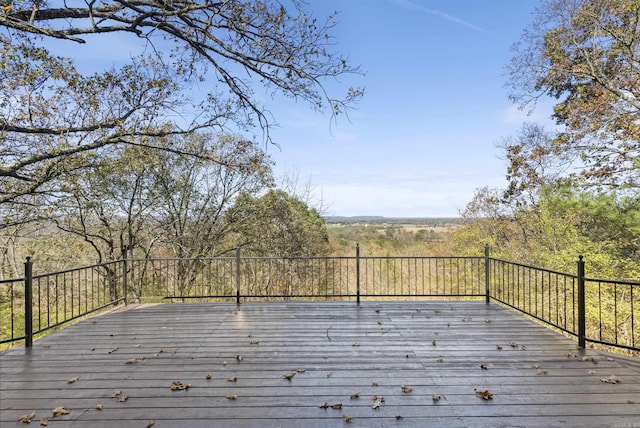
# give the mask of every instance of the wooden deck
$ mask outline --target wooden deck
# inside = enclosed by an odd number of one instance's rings
[[[35,411],[32,425],[47,417],[49,427],[253,427],[363,426],[368,427],[449,426],[640,427],[640,360],[591,350],[577,351],[576,343],[497,305],[480,302],[363,302],[359,308],[354,302],[341,303],[244,303],[239,310],[232,304],[169,304],[140,306],[86,320],[35,342],[32,349],[17,348],[0,353],[0,427],[23,426],[18,419]],[[70,414],[53,417],[52,409],[63,406]],[[494,394],[488,401],[476,395],[482,390]]]

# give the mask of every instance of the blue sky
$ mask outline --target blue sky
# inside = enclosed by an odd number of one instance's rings
[[[331,126],[329,117],[315,113],[302,104],[273,102],[270,106],[280,125],[271,135],[282,149],[268,148],[276,164],[276,174],[297,175],[300,185],[311,184],[317,204],[320,199],[327,215],[381,215],[391,217],[431,217],[458,216],[473,196],[474,190],[484,186],[504,188],[506,164],[496,146],[500,138],[515,134],[524,121],[547,121],[551,107],[543,105],[530,117],[509,102],[504,85],[507,79],[505,68],[511,56],[510,47],[530,22],[537,2],[529,0],[323,0],[310,2],[312,10],[319,16],[338,9],[337,48],[366,72],[365,78],[345,78],[342,84],[366,86],[366,95],[356,110],[350,113],[350,122],[341,117]]]
[[[277,146],[266,147],[275,164],[275,176],[297,177],[299,187],[309,185],[312,191],[311,203],[327,215],[381,215],[389,217],[457,217],[473,196],[475,190],[482,187],[505,188],[506,165],[496,144],[500,139],[516,133],[525,120],[549,124],[550,104],[542,105],[530,117],[509,102],[504,84],[507,80],[505,68],[511,57],[510,48],[533,18],[532,13],[538,2],[533,0],[309,0],[309,11],[320,19],[338,10],[338,24],[333,33],[337,44],[336,49],[362,68],[366,76],[347,76],[339,82],[326,82],[329,89],[364,85],[367,94],[354,111],[332,124],[330,116],[312,111],[306,103],[255,93],[275,117],[279,126],[270,132]],[[51,41],[57,53],[74,57],[90,69],[125,60],[141,50],[127,37],[101,38],[83,45]]]

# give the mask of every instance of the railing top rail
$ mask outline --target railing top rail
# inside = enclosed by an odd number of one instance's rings
[[[548,273],[564,276],[577,279],[578,277],[576,274],[568,273],[539,267],[525,264],[506,260],[498,258],[491,257],[490,260],[508,264],[530,269],[541,271]],[[612,282],[618,282],[617,280]]]
[[[33,275],[33,279],[40,279],[52,276],[60,275],[79,271],[91,269],[105,266],[122,264],[122,260],[118,260],[116,261],[111,261],[80,267],[72,268],[60,271],[48,273],[44,273],[35,275]]]
[[[596,282],[608,284],[624,285],[633,286],[631,287],[636,286],[640,287],[640,281],[626,280],[614,280],[604,279],[585,277],[585,281],[590,282]]]

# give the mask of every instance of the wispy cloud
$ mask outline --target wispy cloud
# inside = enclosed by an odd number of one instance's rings
[[[407,0],[391,0],[396,4],[409,9],[418,10],[423,12],[455,23],[476,31],[484,32],[484,29],[466,21],[462,19],[444,12],[426,7],[412,2]]]

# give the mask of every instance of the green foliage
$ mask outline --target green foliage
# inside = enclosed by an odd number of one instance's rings
[[[305,203],[281,190],[271,190],[261,197],[255,197],[245,192],[238,197],[234,205],[226,214],[226,221],[231,227],[234,232],[232,239],[243,248],[243,253],[262,256],[287,257],[325,255],[329,252],[329,244],[325,221],[315,209],[308,207]]]

